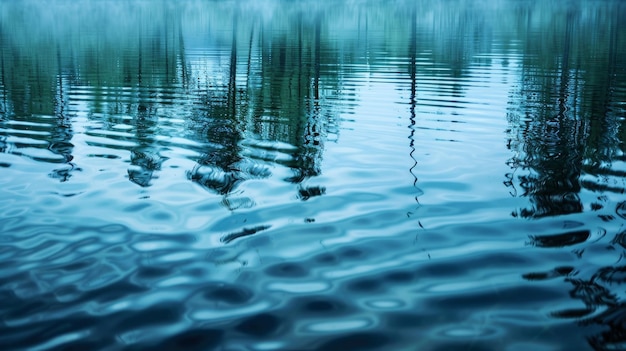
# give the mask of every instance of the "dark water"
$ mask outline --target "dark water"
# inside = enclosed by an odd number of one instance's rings
[[[68,1],[3,1],[0,9],[0,350],[11,350],[624,350],[626,343],[626,3],[619,1],[331,1]]]

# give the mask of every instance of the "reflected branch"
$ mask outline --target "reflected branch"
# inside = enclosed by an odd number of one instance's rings
[[[416,9],[414,8],[411,13],[411,33],[408,46],[409,50],[408,54],[409,60],[410,92],[410,105],[409,109],[410,115],[409,119],[410,123],[408,127],[410,131],[409,138],[410,142],[409,146],[411,150],[409,155],[413,161],[413,165],[410,167],[409,171],[413,177],[413,186],[417,191],[415,197],[418,207],[413,211],[406,215],[411,216],[419,206],[419,196],[421,195],[421,191],[417,186],[418,178],[415,172],[418,164],[417,160],[414,154],[416,150],[415,145],[416,105],[417,107],[417,24]]]

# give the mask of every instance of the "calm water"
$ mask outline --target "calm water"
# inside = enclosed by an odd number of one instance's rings
[[[626,3],[618,1],[429,1],[140,1],[16,1],[0,0],[0,350],[456,350],[626,350]]]

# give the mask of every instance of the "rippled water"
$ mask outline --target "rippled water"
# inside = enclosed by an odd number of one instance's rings
[[[613,350],[626,348],[626,121],[626,4],[619,1],[404,1],[140,1],[16,1],[0,1],[0,348],[4,350],[212,350]]]

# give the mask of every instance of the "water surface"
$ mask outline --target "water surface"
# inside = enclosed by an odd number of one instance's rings
[[[626,344],[626,196],[626,5],[619,1],[569,1],[565,5],[531,0],[464,1],[165,1],[17,1],[0,1],[0,346],[7,350],[177,350],[453,350],[622,350]]]

